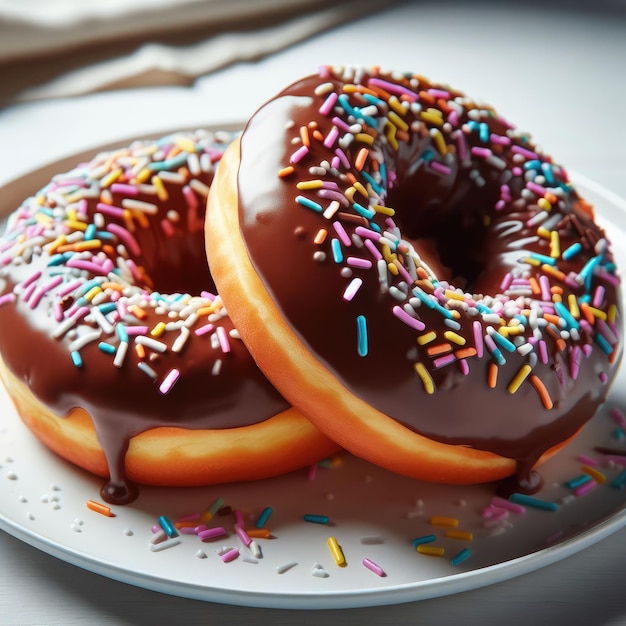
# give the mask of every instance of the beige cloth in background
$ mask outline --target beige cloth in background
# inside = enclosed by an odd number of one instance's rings
[[[0,0],[0,104],[38,99],[71,96],[109,89],[143,86],[192,84],[197,77],[241,61],[252,61],[294,44],[312,35],[393,4],[388,0],[165,0]]]

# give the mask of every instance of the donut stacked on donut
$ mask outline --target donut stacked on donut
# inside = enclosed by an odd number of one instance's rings
[[[108,502],[128,502],[137,495],[132,482],[162,485],[197,485],[270,476],[315,462],[337,448],[284,400],[258,369],[240,339],[215,290],[206,261],[204,242],[204,207],[216,165],[233,134],[200,132],[172,134],[157,141],[138,141],[126,148],[104,152],[69,172],[58,175],[12,214],[0,244],[0,372],[24,422],[50,449],[91,472],[110,478],[101,493]]]
[[[352,452],[402,474],[435,481],[474,483],[516,476],[519,488],[533,489],[533,468],[576,434],[605,399],[621,356],[621,296],[611,247],[602,229],[594,223],[592,210],[571,185],[566,171],[491,107],[477,103],[459,91],[417,75],[348,68],[326,68],[295,83],[262,106],[224,156],[209,199],[207,240],[209,260],[221,295],[253,357],[283,395],[324,432]]]

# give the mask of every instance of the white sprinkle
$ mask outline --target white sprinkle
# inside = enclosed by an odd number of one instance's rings
[[[179,538],[171,538],[156,544],[150,543],[150,550],[153,552],[159,552],[166,549],[173,547],[181,543]]]
[[[143,335],[139,335],[135,338],[135,342],[151,349],[157,352],[164,353],[167,349],[167,345],[150,337]]]
[[[127,352],[129,344],[125,341],[121,341],[117,349],[114,359],[113,363],[116,368],[121,368],[124,362]]]
[[[286,563],[282,565],[277,566],[276,570],[278,574],[282,574],[286,572],[294,567],[298,565],[298,563],[294,561],[292,562]]]

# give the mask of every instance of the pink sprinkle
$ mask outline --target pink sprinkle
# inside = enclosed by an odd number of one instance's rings
[[[364,281],[360,278],[357,277],[352,279],[346,288],[343,294],[343,299],[346,301],[350,301],[353,299],[360,288],[363,282]]]
[[[235,525],[239,525],[240,526],[245,527],[243,515],[240,509],[235,509],[233,513],[234,523]]]
[[[108,273],[108,271],[100,265],[91,261],[85,259],[75,258],[71,258],[66,262],[66,266],[70,268],[80,269],[85,270],[89,272],[94,275],[101,275],[106,276]]]
[[[37,271],[32,274],[26,279],[22,282],[22,287],[25,289],[40,278],[42,274],[41,271]]]
[[[611,409],[610,414],[611,418],[620,426],[623,428],[626,428],[626,417],[622,411],[619,408],[615,407]]]
[[[368,569],[377,575],[383,577],[386,575],[383,569],[379,565],[367,558],[363,558],[362,564]]]
[[[460,161],[464,161],[467,156],[467,147],[465,137],[461,132],[457,136],[457,150],[458,156]]]
[[[436,161],[431,161],[430,164],[431,169],[443,175],[449,175],[451,172],[451,168],[443,164]]]
[[[197,336],[201,336],[210,332],[214,329],[214,325],[215,324],[209,323],[205,325],[200,327],[195,330],[195,335]]]
[[[220,555],[221,558],[223,562],[227,563],[237,559],[240,553],[238,548],[232,548],[221,554]]]
[[[135,256],[139,256],[141,253],[141,249],[138,243],[132,234],[128,230],[117,224],[113,223],[109,223],[107,226],[107,230],[119,238],[130,252]]]
[[[326,148],[331,148],[335,143],[339,135],[339,132],[336,126],[333,126],[325,138],[323,143]]]
[[[482,325],[477,321],[473,321],[473,330],[474,342],[477,353],[477,358],[482,358],[484,351],[484,347],[482,331]]]
[[[199,534],[196,532],[196,528],[188,526],[183,526],[177,530],[182,534],[194,535]],[[206,529],[201,529],[204,530]]]
[[[222,326],[218,326],[216,330],[216,334],[220,345],[220,347],[223,353],[230,353],[231,348],[228,336],[226,329]]]
[[[348,266],[355,267],[361,269],[368,269],[372,267],[372,263],[369,259],[365,259],[356,257],[348,257],[346,261]]]
[[[456,361],[456,356],[453,354],[448,354],[433,360],[433,367],[438,368],[444,367]]]
[[[340,148],[335,149],[335,154],[339,159],[342,165],[347,169],[351,168],[350,162],[343,150]]]
[[[44,295],[53,289],[60,284],[63,280],[62,276],[59,275],[50,280],[50,281],[41,287],[34,295],[29,305],[31,309],[34,309],[39,303]]]
[[[22,297],[23,301],[28,302],[33,294],[36,288],[36,284],[32,282],[25,290],[22,295]]]
[[[458,127],[458,122],[459,122],[457,110],[451,109],[449,114],[448,115],[447,121],[454,127]]]
[[[338,99],[338,94],[335,92],[331,92],[326,99],[319,109],[319,113],[322,115],[327,116],[331,111]]]
[[[514,513],[519,514],[523,514],[526,510],[524,506],[510,501],[504,498],[494,496],[491,501],[494,506],[502,508]]]
[[[84,281],[76,280],[67,284],[63,289],[59,290],[58,294],[60,298],[63,298],[71,293],[83,284]]]
[[[309,467],[307,471],[307,480],[311,481],[315,479],[317,474],[317,463],[312,463]]]
[[[595,291],[592,303],[594,307],[601,308],[603,301],[604,301],[605,289],[602,285],[598,285]]]
[[[492,155],[492,151],[488,148],[487,148],[475,146],[471,148],[471,153],[475,156],[477,156],[483,158],[487,158],[491,156]]]
[[[164,379],[159,387],[159,390],[161,394],[165,395],[170,392],[172,388],[178,379],[180,375],[180,371],[174,367],[167,375]]]
[[[182,187],[182,192],[188,207],[188,208],[192,209],[196,209],[198,206],[198,197],[191,188],[187,185]]]
[[[173,226],[170,220],[166,219],[162,219],[164,220],[161,220],[161,227],[166,236],[171,237],[174,235],[175,231]]]
[[[11,292],[1,296],[0,297],[0,306],[11,302],[15,302],[16,298],[15,294]]]
[[[466,359],[460,359],[459,364],[460,368],[463,375],[466,376],[469,374],[469,366]]]
[[[511,284],[513,280],[513,276],[511,272],[507,272],[504,277],[502,281],[501,280],[500,289],[502,291],[506,291]]]
[[[550,301],[552,297],[549,278],[545,275],[541,275],[539,278],[539,283],[541,290],[541,295],[543,300]]]
[[[347,246],[351,246],[352,242],[342,223],[338,221],[334,221],[333,226],[339,238],[343,245]]]
[[[585,455],[578,455],[577,460],[581,463],[590,467],[595,467],[599,465],[599,463],[595,458],[589,457]]]
[[[396,305],[392,310],[394,315],[403,322],[410,327],[415,329],[421,331],[425,329],[425,324],[421,320],[417,319],[410,315],[400,306]]]
[[[581,485],[574,490],[574,495],[579,497],[584,495],[588,493],[593,490],[597,486],[597,482],[592,479]]]
[[[125,212],[123,208],[118,207],[104,203],[99,202],[96,206],[97,211],[115,217],[119,218],[123,218]]]
[[[148,333],[150,327],[143,325],[129,325],[125,327],[126,329],[127,335],[132,336],[144,335]]]
[[[290,163],[297,164],[301,160],[308,154],[309,150],[308,146],[303,145],[291,155],[290,159]]]
[[[371,240],[365,238],[364,244],[365,246],[376,261],[382,260],[383,256],[380,251]]]
[[[500,145],[510,145],[511,141],[509,137],[508,136],[500,135],[493,133],[490,135],[490,139],[492,143]]]
[[[133,185],[120,183],[113,183],[110,187],[111,192],[121,194],[128,196],[137,196],[139,193],[139,189]]]
[[[235,524],[234,528],[237,535],[244,545],[247,547],[252,543],[252,540],[242,525]]]
[[[381,79],[379,78],[373,77],[368,80],[368,85],[372,85],[394,94],[404,96],[412,102],[416,102],[419,98],[417,94],[404,86]]]
[[[532,151],[524,148],[518,145],[515,145],[510,149],[514,152],[520,154],[524,156],[528,159],[538,159],[539,155]]]
[[[540,185],[532,181],[528,181],[525,187],[534,193],[539,196],[544,197],[547,191],[547,189]]]
[[[208,528],[197,533],[198,537],[203,541],[213,539],[227,534],[223,527],[214,527],[212,528]]]
[[[357,226],[355,229],[355,234],[365,239],[370,239],[374,241],[379,241],[381,237],[379,233],[375,231],[362,226]]]

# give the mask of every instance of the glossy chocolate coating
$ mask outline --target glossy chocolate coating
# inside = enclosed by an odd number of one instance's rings
[[[440,309],[409,305],[413,292],[403,296],[379,284],[375,262],[373,269],[347,268],[346,256],[373,258],[354,236],[357,226],[388,228],[384,214],[367,217],[345,202],[333,218],[323,216],[333,196],[297,186],[301,181],[320,180],[344,192],[352,185],[346,174],[368,187],[369,199],[358,191],[351,198],[366,208],[378,203],[396,209],[394,220],[405,241],[419,247],[434,242],[437,260],[450,277],[432,277],[425,290],[440,286],[466,294],[466,301],[490,302],[482,294],[500,294],[502,281],[509,270],[527,282],[546,274],[542,267],[519,261],[533,253],[548,256],[555,250],[528,220],[544,211],[536,205],[540,195],[529,190],[528,162],[535,146],[489,107],[480,107],[459,93],[421,78],[413,80],[377,76],[400,87],[395,105],[402,100],[401,89],[414,92],[419,107],[406,106],[402,117],[409,131],[397,133],[397,149],[387,137],[389,103],[380,89],[368,101],[353,90],[354,84],[368,88],[370,73],[346,77],[332,74],[301,79],[267,103],[251,118],[243,135],[238,180],[240,228],[250,259],[289,325],[306,346],[349,391],[407,427],[436,441],[490,451],[517,461],[520,476],[528,478],[529,470],[546,450],[576,433],[605,399],[621,355],[621,298],[614,282],[594,274],[586,285],[551,278],[566,304],[570,293],[579,301],[592,298],[599,284],[606,292],[599,308],[617,307],[610,357],[595,344],[598,326],[579,328],[576,338],[569,331],[564,342],[545,329],[539,334],[547,352],[543,363],[527,319],[523,337],[533,345],[532,356],[518,345],[498,367],[498,382],[494,389],[488,386],[489,369],[495,358],[485,345],[483,357],[475,355],[444,365],[438,365],[416,338],[433,330],[440,344],[448,327]],[[593,247],[604,235],[585,211],[576,192],[569,186],[564,170],[537,152],[538,167],[544,178],[534,178],[559,196],[548,218],[558,233],[561,251],[580,241],[583,251],[568,260],[559,256],[557,266],[564,275],[579,274],[587,262],[600,255],[608,273],[614,273],[610,248],[597,255]],[[459,312],[455,333],[467,339],[464,347],[474,346],[473,323],[479,321],[483,337],[500,327],[474,310]],[[530,362],[533,375],[542,380],[554,406],[546,408],[528,377],[514,392],[508,388],[521,368]],[[399,320],[392,310],[397,306],[412,306],[424,329],[418,331]],[[330,239],[340,239],[333,227],[338,220],[351,240],[341,245],[343,261],[334,260]],[[365,316],[368,330],[367,356],[357,353],[357,316]],[[413,364],[424,363],[433,382],[434,393],[426,393]],[[571,375],[572,347],[586,350],[576,375]],[[364,280],[355,296],[347,301],[342,295],[354,277]],[[362,171],[353,163],[364,145],[370,151]],[[332,91],[346,99],[320,113]],[[323,144],[335,125],[339,136],[330,149]],[[309,146],[300,157],[302,128],[307,128]],[[407,291],[401,277],[387,275],[391,285]],[[540,294],[527,294],[522,309],[541,300]],[[312,243],[321,227],[329,232],[323,244]],[[455,302],[434,297],[429,299],[452,311]],[[319,209],[308,208],[297,200],[303,196],[321,205]],[[373,144],[358,140],[357,134],[369,131],[375,138]],[[349,168],[335,158],[338,147],[349,158]],[[370,111],[375,98],[385,101],[376,113]],[[278,172],[291,164],[295,172],[279,177]],[[385,164],[387,179],[375,178]],[[501,186],[507,184],[508,194],[502,202]],[[451,354],[462,347],[449,341]],[[373,191],[370,182],[375,179],[381,189]]]
[[[116,368],[111,354],[103,353],[99,346],[100,340],[118,348],[119,340],[115,332],[103,332],[100,338],[81,348],[82,367],[75,366],[70,357],[70,345],[78,335],[99,328],[88,316],[74,328],[57,338],[53,336],[59,325],[53,310],[53,297],[44,296],[38,306],[31,308],[20,285],[40,270],[39,286],[58,274],[59,266],[49,266],[51,255],[37,250],[26,263],[9,262],[0,272],[0,295],[16,291],[17,301],[0,305],[0,350],[4,361],[13,374],[25,383],[37,398],[59,416],[65,416],[75,407],[85,408],[91,416],[109,465],[111,480],[102,492],[107,501],[127,501],[135,495],[125,480],[124,457],[130,437],[159,426],[173,426],[188,429],[223,429],[249,425],[266,420],[289,406],[259,370],[240,340],[232,336],[233,326],[229,317],[222,313],[213,323],[216,330],[220,326],[229,340],[229,351],[217,347],[213,332],[198,336],[195,331],[207,324],[207,316],[201,316],[188,326],[190,335],[181,351],[172,351],[178,330],[154,338],[168,345],[164,353],[146,349],[147,355],[142,359],[131,342],[123,364]],[[167,199],[158,199],[155,194],[142,191],[131,196],[133,200],[158,204],[158,212],[141,221],[132,232],[141,252],[133,258],[136,265],[145,269],[146,301],[156,298],[149,287],[160,292],[199,294],[204,291],[216,293],[207,265],[204,246],[204,198],[198,193],[192,210],[184,196],[183,187],[191,179],[188,172],[181,183],[163,178]],[[160,322],[171,322],[170,309],[147,305],[142,308],[140,319],[129,314],[124,320],[126,327],[145,326],[152,330]],[[175,367],[181,375],[168,393],[159,392],[159,383]],[[102,197],[88,198],[86,207],[87,223],[92,223]],[[110,204],[120,207],[125,196],[122,187],[111,187]],[[215,163],[194,177],[205,185],[211,185]],[[154,380],[139,369],[138,363],[144,360],[158,377]],[[77,302],[74,293],[65,297],[62,305],[66,310]],[[54,207],[54,194],[48,188],[45,206]],[[124,219],[108,215],[106,222],[127,225]],[[212,161],[216,160],[224,147],[217,145],[212,150]],[[95,275],[84,271],[80,278],[85,283]],[[171,220],[167,233],[162,224],[164,220]],[[54,228],[60,232],[64,230],[57,220]],[[65,282],[72,280],[65,268]]]

